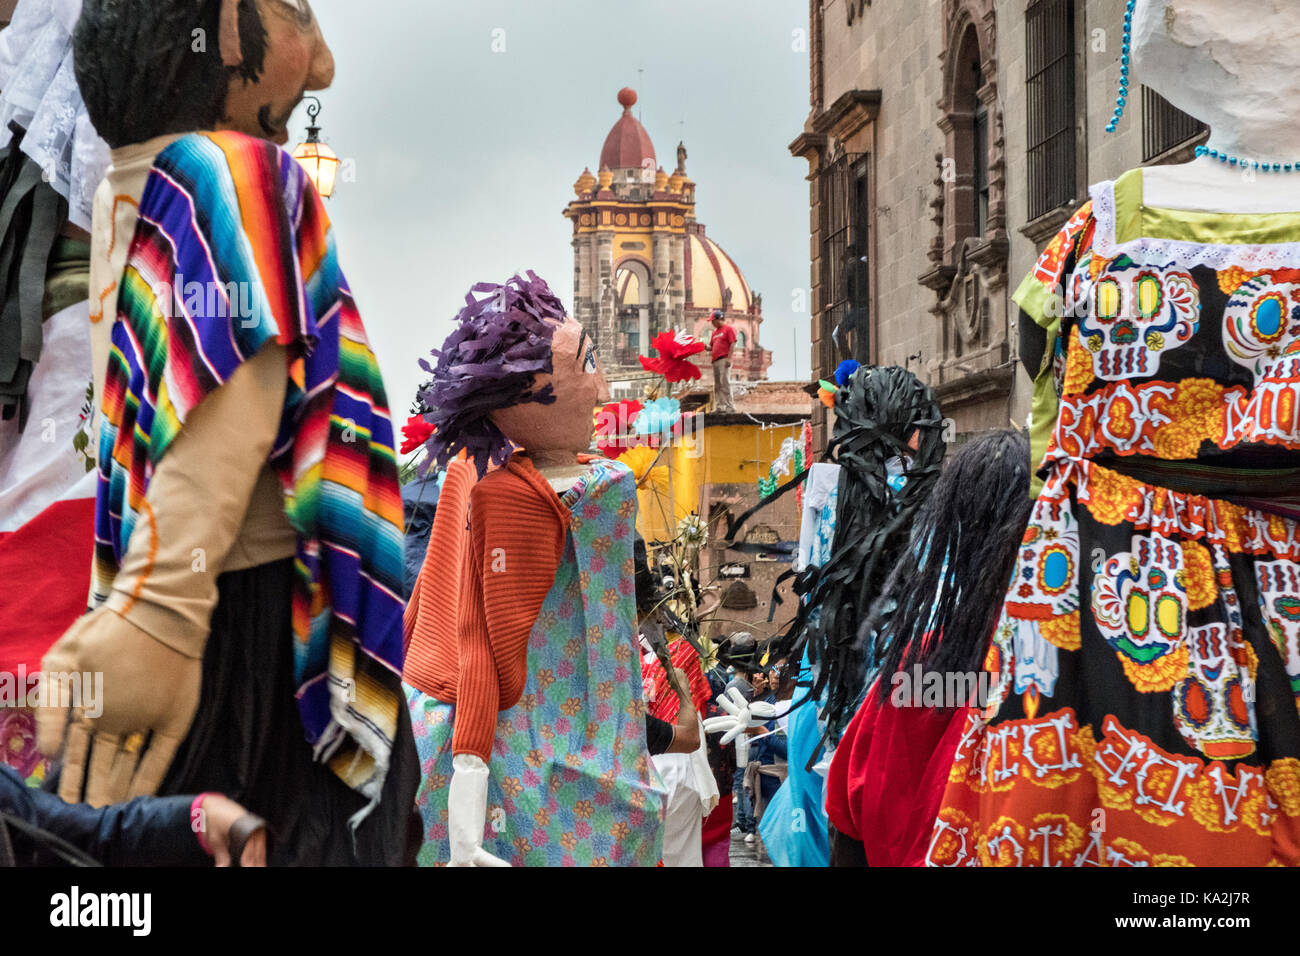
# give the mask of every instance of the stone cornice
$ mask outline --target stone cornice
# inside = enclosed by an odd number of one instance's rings
[[[803,131],[790,143],[788,148],[791,154],[797,157],[807,159],[821,152],[827,146],[828,138],[825,134]]]
[[[946,415],[949,409],[979,402],[1011,392],[1015,377],[1015,364],[1010,364],[976,370],[959,378],[930,386]]]
[[[874,120],[879,113],[882,97],[881,90],[851,90],[844,93],[822,112],[812,118],[811,123],[814,132],[830,136],[842,141],[851,136],[868,123]]]

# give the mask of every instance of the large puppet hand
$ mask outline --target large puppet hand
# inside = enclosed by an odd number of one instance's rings
[[[706,733],[724,732],[720,743],[725,746],[745,732],[749,728],[761,726],[775,717],[777,712],[776,705],[762,701],[748,702],[738,689],[733,687],[716,698],[717,703],[727,714],[709,718],[703,722]]]
[[[197,711],[201,676],[201,661],[175,651],[111,610],[103,607],[79,620],[42,664],[47,673],[56,668],[80,674],[83,684],[80,704],[65,717],[48,706],[37,718],[42,747],[57,741],[64,719],[69,719],[58,795],[71,803],[83,800],[97,807],[138,796],[156,793]],[[58,690],[51,680],[48,691]],[[47,705],[61,702],[47,699]]]
[[[509,863],[483,849],[482,844],[487,812],[488,768],[481,758],[468,754],[453,756],[453,771],[448,792],[448,822],[450,846],[450,866],[491,867],[509,867]]]

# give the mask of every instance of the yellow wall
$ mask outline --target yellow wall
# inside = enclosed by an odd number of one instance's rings
[[[700,489],[707,484],[741,483],[756,486],[760,476],[766,476],[772,463],[779,455],[782,441],[789,436],[799,441],[802,431],[802,423],[765,428],[757,424],[740,424],[699,428],[687,434],[661,456],[659,464],[668,466],[671,477],[671,495],[659,492],[650,481],[639,490],[638,529],[647,542],[669,539],[676,522],[689,513],[701,511]],[[792,475],[781,478],[782,485],[791,479]],[[712,535],[723,529],[709,529]],[[673,513],[671,523],[669,517],[670,508]]]

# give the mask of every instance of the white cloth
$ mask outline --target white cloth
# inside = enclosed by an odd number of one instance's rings
[[[718,804],[720,796],[715,779],[708,763],[705,733],[701,724],[699,731],[700,746],[692,753],[665,753],[652,756],[652,761],[668,793],[664,820],[662,858],[665,867],[702,867],[702,822]]]
[[[487,798],[489,771],[487,764],[479,757],[467,754],[453,756],[453,771],[448,794],[448,823],[451,857],[449,865],[475,867],[507,867],[511,865],[483,849],[482,844],[487,818]]]
[[[31,402],[26,430],[19,432],[17,418],[0,422],[0,532],[14,531],[58,500],[94,496],[96,489],[96,473],[86,471],[86,460],[74,449],[73,438],[85,423],[81,416],[91,375],[90,343],[86,332],[88,303],[83,300],[51,316],[44,324],[44,341],[41,360],[34,366],[28,392]]]
[[[817,527],[821,512],[831,492],[838,484],[841,466],[833,463],[819,462],[810,466],[808,478],[805,480],[799,542],[795,570],[802,571],[807,567],[812,549],[817,533]]]
[[[13,120],[26,129],[22,149],[44,172],[47,180],[69,203],[69,221],[89,232],[91,226],[94,193],[109,163],[109,148],[97,135],[87,115],[76,80],[73,61],[72,33],[81,11],[81,0],[19,0],[9,26],[0,31],[0,149],[8,145],[12,137],[8,125]]]

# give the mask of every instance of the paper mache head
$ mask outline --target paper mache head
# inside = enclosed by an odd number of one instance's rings
[[[230,128],[284,145],[288,140],[288,119],[307,91],[326,88],[332,81],[335,63],[307,0],[85,0],[74,36],[76,75],[88,113],[98,133],[114,148],[147,141],[159,135]]]
[[[426,444],[429,465],[443,466],[463,450],[483,475],[491,465],[501,465],[516,447],[532,454],[557,451],[577,453],[589,449],[594,429],[594,409],[605,386],[596,364],[594,343],[541,278],[529,271],[526,279],[517,275],[501,285],[480,282],[466,295],[467,306],[456,316],[457,327],[432,354],[436,361],[419,363],[434,379],[419,397],[430,410],[425,419],[436,429]]]
[[[1258,132],[1283,127],[1293,106],[1295,89],[1300,83],[1300,23],[1293,0],[1256,0],[1244,6],[1237,0],[1137,0],[1132,19],[1132,54],[1136,78],[1182,110],[1209,124],[1219,142],[1235,140],[1232,130],[1252,131],[1246,141],[1259,140]]]

